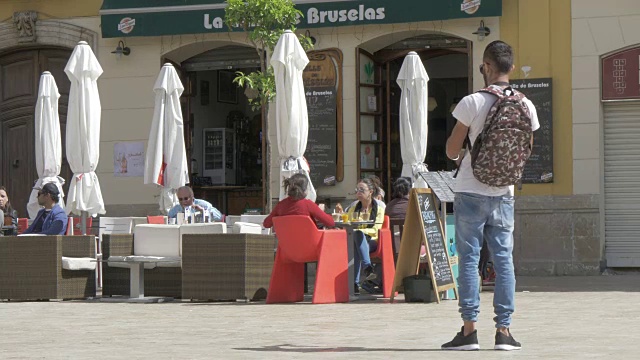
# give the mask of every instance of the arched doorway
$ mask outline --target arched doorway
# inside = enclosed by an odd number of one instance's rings
[[[389,191],[394,180],[400,176],[402,168],[399,134],[399,110],[401,92],[396,80],[404,58],[411,51],[415,51],[420,56],[429,76],[429,102],[427,154],[425,159],[430,171],[453,170],[456,164],[447,159],[445,152],[445,143],[456,121],[451,115],[451,111],[457,102],[472,91],[472,42],[455,36],[440,33],[416,36],[397,41],[372,53],[359,48],[357,63],[357,129],[359,141],[358,152],[358,178],[373,175],[379,176]]]
[[[34,113],[38,90],[40,74],[45,71],[51,72],[55,79],[61,96],[59,103],[59,112],[62,132],[63,160],[61,175],[67,182],[63,188],[66,194],[72,173],[66,160],[65,144],[67,107],[70,82],[63,70],[72,50],[56,47],[22,49],[0,55],[0,158],[1,164],[0,184],[7,187],[12,205],[18,212],[20,217],[27,217],[26,207],[33,184],[38,178],[35,165],[34,142]]]
[[[190,84],[182,95],[183,113],[185,124],[185,141],[190,162],[191,182],[196,197],[207,200],[224,213],[230,215],[238,215],[252,209],[261,209],[265,202],[263,198],[263,174],[267,167],[263,162],[262,140],[263,118],[261,109],[254,109],[248,101],[251,92],[237,86],[232,80],[237,76],[235,72],[249,73],[259,69],[259,58],[254,48],[230,43],[207,43],[212,49],[197,53],[189,45],[165,55],[165,59],[172,59],[182,74],[183,82]]]

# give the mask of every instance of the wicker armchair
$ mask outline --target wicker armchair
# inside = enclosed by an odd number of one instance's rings
[[[144,276],[145,281],[144,288],[145,296],[165,296],[179,298],[182,296],[182,269],[179,267],[157,267],[153,269],[145,269]],[[122,295],[126,296],[130,296],[130,270],[126,268],[110,267],[107,263],[103,263],[103,281],[102,296]],[[105,261],[111,256],[128,256],[133,255],[133,234],[104,234],[102,242],[102,256]]]
[[[187,299],[210,300],[261,300],[266,298],[274,261],[274,250],[276,246],[276,238],[272,235],[250,234],[184,234],[182,248],[182,298]]]
[[[66,270],[62,268],[62,256],[71,257],[90,257],[95,258],[95,236],[42,236],[24,237],[9,236],[0,238],[0,299],[21,300],[52,299],[81,299],[96,296],[96,283],[95,270]]]

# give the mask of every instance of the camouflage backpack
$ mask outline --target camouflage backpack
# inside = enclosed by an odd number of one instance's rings
[[[484,127],[471,148],[471,167],[475,178],[484,184],[495,187],[510,186],[519,182],[523,174],[525,164],[531,154],[531,141],[533,134],[529,109],[523,101],[525,95],[509,87],[502,89],[496,86],[490,86],[479,91],[495,95],[498,99],[492,106],[487,116]]]

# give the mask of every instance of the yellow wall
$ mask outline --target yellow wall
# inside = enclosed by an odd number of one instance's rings
[[[533,67],[528,78],[553,78],[553,141],[554,163],[554,183],[548,184],[523,185],[523,190],[518,192],[518,195],[571,195],[573,190],[572,127],[571,31],[571,0],[503,0],[503,15],[500,21],[501,39],[513,46],[516,54],[515,69],[512,78],[517,79],[524,77],[520,69],[524,64]]]
[[[67,18],[93,16],[97,16],[100,8],[102,4],[102,0],[29,0],[13,0],[15,1],[0,0],[0,21],[7,19],[12,17],[14,12],[32,10],[37,11],[40,19],[57,18]]]

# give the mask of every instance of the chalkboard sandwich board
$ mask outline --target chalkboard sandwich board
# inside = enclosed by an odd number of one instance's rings
[[[391,300],[393,300],[396,291],[403,291],[403,278],[418,274],[421,245],[425,245],[427,254],[428,266],[432,287],[436,293],[436,300],[440,303],[440,293],[453,288],[458,299],[457,288],[453,274],[444,236],[443,227],[436,205],[434,196],[430,189],[415,189],[411,190],[409,203],[403,229],[400,250],[397,263]]]

